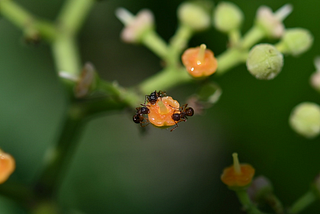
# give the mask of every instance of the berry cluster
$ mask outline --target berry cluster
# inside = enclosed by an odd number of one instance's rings
[[[175,126],[169,131],[172,131],[178,127],[178,123],[187,120],[187,116],[193,116],[194,112],[193,108],[189,107],[187,103],[180,107],[179,103],[175,100],[174,100],[163,91],[153,91],[150,95],[146,95],[144,104],[141,104],[141,107],[136,107],[136,113],[133,117],[133,121],[140,124],[142,128],[146,126],[150,123],[156,127],[165,128],[172,126]]]

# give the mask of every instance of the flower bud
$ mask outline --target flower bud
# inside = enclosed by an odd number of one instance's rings
[[[313,42],[313,37],[309,31],[305,29],[301,28],[293,28],[295,29],[290,29],[286,30],[279,44],[277,44],[277,47],[282,53],[294,55],[295,56],[305,52],[306,51],[310,48]]]
[[[222,182],[224,183],[230,188],[234,190],[245,188],[249,187],[248,186],[251,182],[255,172],[255,170],[251,165],[247,164],[240,164],[238,158],[238,154],[236,153],[232,153],[233,159],[233,165],[224,169],[222,174],[221,177]]]
[[[97,85],[97,75],[94,66],[90,63],[86,63],[83,69],[75,87],[74,90],[75,97],[80,98],[87,96],[90,92],[93,92]]]
[[[269,44],[260,44],[255,46],[250,50],[246,64],[248,69],[250,73],[258,79],[268,80],[272,79],[277,76],[280,72],[282,68],[283,64],[283,55],[273,46]]]
[[[313,138],[320,134],[320,106],[314,103],[309,102],[305,102],[296,106],[291,113],[289,120],[290,126],[291,124],[292,129],[301,135],[307,138]]]
[[[262,199],[273,192],[273,187],[271,183],[267,178],[263,176],[259,176],[252,181],[251,185],[247,190],[247,192],[252,200],[254,201],[258,201]]]
[[[310,83],[313,88],[317,91],[320,92],[320,72],[318,71],[319,72],[315,72],[311,75],[310,79]]]
[[[116,10],[116,16],[122,21],[125,26],[125,27],[121,33],[121,37],[123,41],[130,43],[137,43],[141,41],[145,33],[153,29],[154,25],[154,19],[153,15],[151,11],[146,9],[139,11],[139,12],[135,18],[130,12],[123,8],[120,8]]]
[[[199,78],[201,79],[207,77],[211,75],[216,71],[218,64],[217,65],[217,60],[214,56],[213,52],[211,50],[207,49],[206,50],[206,45],[203,44],[198,47],[194,48],[188,48],[183,54],[181,58],[184,65],[191,76],[195,78]]]
[[[214,26],[220,31],[227,33],[240,28],[241,25],[243,20],[243,14],[241,10],[234,4],[230,2],[222,2],[220,3],[219,3],[215,10],[213,17],[214,22]]]
[[[320,92],[320,56],[317,56],[314,60],[314,64],[316,68],[316,72],[313,73],[310,78],[310,83],[313,88],[317,91]]]
[[[11,155],[4,152],[0,149],[0,184],[4,183],[9,177],[12,174],[15,169],[15,161],[13,157]]]
[[[291,12],[292,10],[292,6],[288,4],[287,4],[274,13],[272,11],[269,7],[265,6],[261,6],[258,10],[257,13],[256,24],[264,31],[267,36],[275,38],[278,38],[282,36],[284,32],[284,26],[282,22]]]
[[[177,14],[180,21],[183,24],[190,27],[192,30],[197,31],[201,31],[207,29],[210,25],[210,12],[207,10],[212,8],[210,2],[206,1],[201,1],[197,3],[187,2],[183,3],[178,7]]]

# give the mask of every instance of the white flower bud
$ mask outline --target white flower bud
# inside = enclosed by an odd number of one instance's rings
[[[265,34],[270,37],[277,38],[281,37],[283,35],[284,31],[284,26],[282,22],[283,19],[291,13],[292,9],[291,5],[287,4],[274,13],[272,11],[269,7],[265,6],[262,6],[258,9],[257,14],[256,22],[259,27],[264,30]]]
[[[234,30],[239,29],[242,23],[243,19],[243,14],[241,10],[235,4],[228,2],[221,2],[217,6],[213,15],[214,25],[218,30],[223,32],[228,33]]]
[[[307,138],[313,138],[320,134],[320,106],[314,103],[308,102],[304,102],[295,107],[292,112],[289,119],[289,122],[293,130],[294,130],[301,135]]]
[[[116,10],[116,16],[124,23],[125,27],[121,33],[121,39],[126,42],[131,43],[136,43],[140,42],[144,34],[149,31],[153,29],[154,25],[154,19],[153,15],[151,11],[146,9],[139,11],[139,12],[135,18],[130,12],[123,8],[120,8]]]
[[[283,55],[273,46],[269,44],[260,44],[255,46],[250,50],[246,64],[248,69],[250,73],[258,79],[270,80],[277,76],[280,72],[282,68],[283,64]]]

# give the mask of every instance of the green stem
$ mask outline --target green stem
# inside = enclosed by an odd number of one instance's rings
[[[278,51],[282,53],[282,54],[286,54],[288,52],[288,48],[286,44],[282,41],[278,42],[278,43],[274,45]]]
[[[237,65],[246,61],[248,55],[248,51],[237,49],[239,48],[231,48],[229,49],[217,57],[218,63],[218,68],[216,72],[218,74],[222,74],[224,73],[233,67]]]
[[[241,37],[241,33],[240,33],[239,29],[238,29],[231,31],[229,34],[229,39],[231,47],[233,47],[237,46],[238,42],[239,42]]]
[[[49,197],[53,195],[57,189],[57,185],[61,182],[61,172],[69,165],[73,151],[74,151],[77,144],[77,138],[79,134],[79,131],[82,125],[83,113],[82,109],[77,106],[77,104],[72,104],[69,108],[63,124],[62,128],[57,144],[52,147],[47,153],[44,163],[44,170],[40,176],[35,186],[35,190],[38,195],[42,197]]]
[[[57,70],[57,72],[61,72],[62,71],[77,76],[81,72],[80,59],[78,49],[74,39],[68,35],[64,35],[62,34],[56,39],[52,45],[52,50]]]
[[[0,194],[6,197],[15,201],[24,206],[28,206],[28,202],[33,202],[35,199],[35,197],[33,193],[31,188],[28,188],[27,186],[17,183],[7,182],[5,183],[0,185]]]
[[[172,69],[166,68],[168,69],[163,70],[155,75],[147,79],[141,83],[138,87],[140,92],[144,94],[150,94],[152,91],[157,90],[167,90],[180,84],[186,83],[191,81],[192,79],[184,68],[180,68],[179,70]]]
[[[67,0],[60,13],[57,19],[57,22],[60,28],[62,28],[61,30],[70,35],[75,35],[78,31],[83,23],[86,17],[90,11],[95,1],[93,0]]]
[[[243,38],[241,42],[240,48],[241,47],[243,49],[248,49],[250,48],[255,44],[265,37],[265,33],[261,28],[256,25],[254,25],[246,34]]]
[[[265,199],[271,208],[278,214],[282,214],[284,213],[284,209],[282,204],[280,200],[273,194],[269,194]]]
[[[39,34],[43,38],[49,41],[53,41],[56,36],[57,35],[55,27],[50,23],[45,21],[40,21],[34,18],[32,14],[31,14],[23,8],[14,2],[10,0],[1,0],[0,3],[0,11],[2,15],[18,27],[22,29],[25,33],[34,32],[35,34]]]
[[[144,35],[142,39],[142,43],[152,51],[158,56],[163,59],[165,59],[168,54],[168,49],[167,44],[163,40],[154,30],[150,30]]]
[[[173,65],[178,64],[179,58],[179,56],[183,50],[184,49],[186,48],[187,44],[191,37],[193,32],[191,28],[189,26],[181,24],[178,28],[174,36],[171,38],[170,43],[170,53],[171,54],[167,55],[167,60],[170,65]]]
[[[303,210],[312,203],[316,201],[317,198],[313,191],[310,190],[306,193],[293,204],[291,208],[288,212],[290,214],[296,214],[302,211]]]
[[[264,214],[256,208],[252,203],[246,191],[244,190],[239,190],[237,191],[236,192],[236,193],[238,197],[239,200],[243,206],[244,209],[250,214]]]
[[[97,90],[104,91],[107,96],[111,96],[108,98],[111,99],[120,104],[118,105],[130,106],[133,108],[137,107],[139,105],[139,101],[141,101],[139,95],[132,90],[130,89],[126,89],[121,87],[115,83],[111,83],[106,81],[100,80],[99,81],[99,82]]]

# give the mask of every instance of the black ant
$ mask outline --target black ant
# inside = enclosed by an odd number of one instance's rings
[[[189,107],[188,106],[187,108],[188,104],[186,104],[182,106],[178,109],[179,113],[173,113],[172,118],[175,122],[176,126],[172,129],[169,131],[171,132],[178,127],[178,123],[184,121],[186,121],[188,119],[187,116],[192,116],[194,115],[194,111],[193,108]]]
[[[133,121],[136,123],[140,123],[141,127],[144,127],[148,125],[149,124],[143,125],[143,123],[148,122],[148,119],[143,116],[145,114],[149,114],[150,112],[149,108],[145,106],[140,107],[136,108],[137,112],[136,113],[133,117]]]
[[[145,104],[148,99],[148,102],[152,105],[153,105],[157,102],[158,98],[160,98],[166,96],[167,96],[166,92],[162,91],[161,90],[157,92],[156,90],[149,95],[145,95]]]

